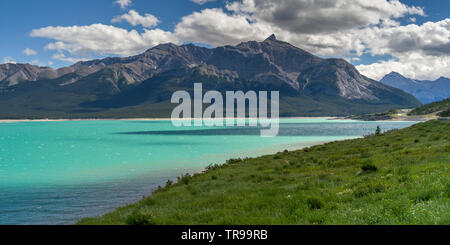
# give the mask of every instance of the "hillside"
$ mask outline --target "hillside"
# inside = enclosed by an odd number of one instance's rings
[[[411,95],[400,90],[383,84],[361,75],[354,66],[342,59],[323,59],[285,42],[279,40],[273,35],[261,42],[251,41],[232,46],[226,46],[210,49],[191,45],[160,44],[139,55],[122,58],[117,57],[81,62],[56,70],[45,67],[17,64],[0,65],[0,118],[106,118],[147,117],[169,117],[172,109],[175,105],[170,104],[170,95],[177,90],[192,91],[193,83],[204,82],[204,90],[217,90],[223,93],[228,90],[255,90],[280,91],[280,116],[340,116],[380,112],[397,108],[413,108],[421,103]]]
[[[439,113],[445,114],[441,116],[444,116],[450,109],[450,98],[444,100],[427,104],[416,108],[412,110],[409,114],[410,115],[425,115],[434,113],[441,114]]]
[[[392,72],[384,76],[380,81],[381,83],[400,89],[415,96],[417,98],[423,103],[429,103],[439,101],[450,97],[450,78],[442,77],[434,81],[418,80],[407,78],[400,74],[396,72]]]
[[[442,117],[450,117],[450,109],[449,109],[445,111],[440,114]]]
[[[286,152],[249,159],[230,159],[227,164],[210,166],[204,173],[184,176],[175,184],[169,181],[164,188],[159,188],[150,196],[135,204],[120,208],[113,212],[98,218],[85,218],[78,224],[250,224],[435,224],[450,225],[450,180],[449,173],[450,151],[450,123],[436,120],[414,125],[406,129],[391,131],[378,136],[374,135],[363,138],[330,143],[290,152]]]

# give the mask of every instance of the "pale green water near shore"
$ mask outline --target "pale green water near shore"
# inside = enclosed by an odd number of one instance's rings
[[[282,119],[279,136],[272,138],[261,138],[257,128],[218,128],[196,127],[174,128],[170,121],[84,121],[0,123],[0,224],[52,224],[73,222],[82,217],[100,214],[124,203],[133,201],[151,193],[152,188],[182,173],[198,171],[212,163],[222,163],[227,159],[234,157],[256,156],[273,153],[286,149],[295,149],[323,142],[359,137],[374,132],[378,124],[384,130],[410,126],[415,122],[363,122],[344,120],[306,119]]]

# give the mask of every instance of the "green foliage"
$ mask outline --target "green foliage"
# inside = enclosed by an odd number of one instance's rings
[[[312,209],[320,209],[325,206],[325,204],[322,198],[314,196],[313,197],[309,197],[306,202],[309,208]]]
[[[190,183],[189,182],[192,178],[190,174],[188,173],[184,175],[183,175],[180,177],[178,177],[178,183],[182,183],[186,185]]]
[[[169,179],[170,180],[167,180],[165,187],[167,188],[173,185],[173,181]]]
[[[361,166],[362,171],[370,172],[374,172],[378,170],[376,166],[370,163],[367,163]]]
[[[125,220],[126,225],[155,225],[152,215],[147,214],[143,214],[135,211],[130,215],[126,217],[126,222]]]
[[[445,114],[443,115],[442,113],[441,116],[446,117],[447,113],[449,113],[450,109],[450,98],[449,98],[442,101],[435,102],[424,105],[416,108],[412,110],[409,114],[410,115],[424,115],[433,113],[441,111],[447,111],[443,113]]]
[[[249,224],[253,225],[270,224],[430,224],[449,225],[450,181],[449,169],[450,155],[450,122],[436,120],[414,125],[406,129],[385,132],[382,137],[370,137],[329,143],[304,149],[237,161],[233,160],[223,165],[210,165],[206,171],[200,174],[183,178],[167,187],[161,188],[139,202],[116,210],[101,217],[83,219],[78,224],[126,224],[131,223],[180,224],[223,224],[230,225]],[[357,174],[362,171],[367,174]]]
[[[380,126],[377,126],[375,134],[377,136],[381,135],[381,130]]]
[[[440,114],[441,117],[450,117],[450,109],[447,110],[441,113]]]
[[[228,162],[225,163],[229,164],[233,164],[242,162],[242,159],[239,158],[235,159],[232,158],[226,161]]]

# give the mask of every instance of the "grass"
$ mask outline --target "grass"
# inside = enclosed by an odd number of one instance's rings
[[[450,123],[436,120],[414,125],[405,129],[391,131],[378,136],[372,135],[364,138],[330,143],[295,151],[287,151],[252,159],[232,159],[223,165],[211,165],[201,174],[181,176],[177,183],[170,183],[165,187],[160,187],[151,195],[134,204],[124,207],[100,217],[83,219],[78,224],[83,225],[106,224],[158,224],[162,225],[183,224],[356,224],[450,224],[450,178],[449,174],[450,152]]]

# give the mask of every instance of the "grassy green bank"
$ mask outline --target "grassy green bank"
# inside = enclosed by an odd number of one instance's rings
[[[406,129],[391,131],[381,135],[374,135],[359,139],[330,143],[299,150],[243,160],[235,159],[229,160],[227,164],[209,167],[204,173],[193,176],[185,175],[177,183],[168,182],[166,186],[155,191],[152,196],[147,197],[137,203],[122,208],[98,218],[85,218],[78,224],[446,224],[450,224],[450,122],[435,120],[418,124]]]
[[[450,109],[450,98],[441,101],[435,102],[420,106],[412,110],[409,114],[410,115],[424,115],[429,114],[442,112],[446,114],[449,113]]]

